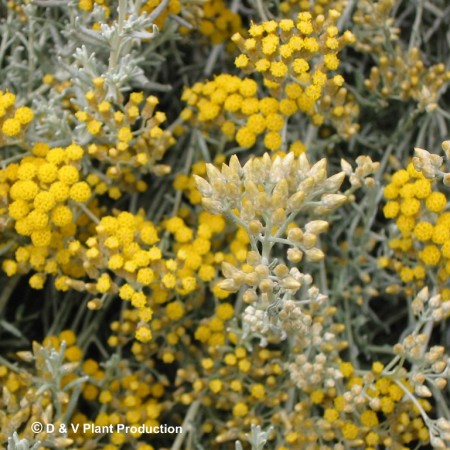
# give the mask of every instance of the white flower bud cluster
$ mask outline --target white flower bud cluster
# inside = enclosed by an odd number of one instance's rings
[[[450,440],[450,421],[445,418],[441,418],[429,422],[430,438],[430,443],[432,447],[436,449],[440,449],[444,450],[449,448]]]
[[[308,358],[306,354],[299,354],[292,363],[287,364],[287,368],[293,381],[299,389],[306,390],[317,389],[321,387],[328,388],[333,388],[342,376],[341,372],[338,369],[331,367],[327,357],[324,353],[319,353],[314,358],[312,362],[308,361]]]
[[[369,156],[362,155],[356,158],[357,167],[354,171],[351,165],[346,161],[342,159],[341,162],[341,167],[344,172],[349,179],[350,183],[353,188],[358,188],[364,185],[368,187],[373,187],[375,184],[375,179],[371,176],[379,170],[380,164],[379,162],[373,162]]]
[[[251,267],[250,261],[254,258],[251,251],[247,258],[247,264],[254,270],[245,272],[226,262],[222,262],[222,272],[225,277],[219,284],[219,288],[235,292],[244,285],[251,286],[244,294],[244,301],[247,303],[252,303],[260,299],[260,304],[268,306],[277,298],[281,298],[282,295],[286,293],[294,294],[303,286],[309,286],[312,282],[312,277],[308,274],[304,274],[296,268],[289,269],[285,264],[279,264],[272,268],[264,264],[259,263]],[[255,292],[259,289],[259,295]]]
[[[447,172],[450,159],[450,140],[442,141],[441,148],[445,154],[446,162],[446,166],[444,163],[444,158],[420,148],[415,148],[415,156],[413,159],[413,163],[416,170],[421,171],[426,178],[431,179],[442,179],[444,186],[450,186],[450,172]]]
[[[347,196],[338,192],[346,174],[342,172],[327,178],[326,159],[321,160],[312,166],[304,153],[297,160],[292,152],[282,158],[278,156],[273,159],[266,153],[260,158],[252,158],[242,168],[236,155],[231,156],[229,165],[223,164],[221,172],[211,164],[207,164],[207,171],[208,181],[200,177],[195,177],[197,186],[203,197],[203,206],[212,213],[229,212],[234,208],[239,209],[239,219],[248,227],[253,220],[251,231],[255,233],[261,228],[260,235],[270,235],[274,225],[279,227],[285,223],[288,214],[297,213],[304,208],[313,208],[315,216],[329,213],[347,201]]]
[[[444,346],[433,346],[426,352],[423,351],[428,342],[428,336],[425,334],[411,334],[406,337],[401,344],[394,345],[394,351],[399,355],[406,358],[415,365],[414,373],[411,375],[410,379],[415,389],[415,393],[421,397],[431,397],[433,392],[423,383],[427,382],[432,385],[441,390],[447,386],[450,375],[450,358],[446,355]]]
[[[310,328],[312,323],[312,319],[310,315],[304,313],[302,309],[297,305],[295,301],[291,300],[286,300],[283,304],[281,309],[278,314],[278,325],[288,333],[293,331],[299,334],[306,334]]]
[[[440,172],[441,167],[443,163],[443,157],[433,154],[432,154],[426,150],[417,147],[414,148],[415,154],[412,161],[415,169],[420,172],[422,172],[425,177],[429,179],[434,179]]]
[[[264,335],[268,333],[270,329],[270,324],[267,315],[265,311],[261,309],[257,309],[249,304],[244,311],[243,320],[248,327],[251,332]]]
[[[223,164],[221,170],[210,164],[207,165],[207,180],[196,176],[197,186],[203,197],[203,206],[212,213],[220,213],[246,230],[250,238],[251,249],[248,253],[246,264],[239,268],[227,262],[222,263],[224,279],[217,285],[222,289],[235,292],[246,286],[242,300],[249,305],[245,309],[243,319],[247,329],[268,339],[269,335],[284,338],[289,334],[295,336],[295,344],[301,347],[314,346],[318,351],[333,352],[342,342],[336,343],[336,333],[329,331],[323,320],[315,321],[327,299],[312,283],[312,276],[303,273],[296,267],[290,268],[270,254],[276,244],[287,245],[286,260],[296,265],[304,259],[310,262],[320,262],[325,256],[319,245],[319,235],[328,230],[329,222],[322,218],[352,198],[353,190],[362,185],[364,179],[378,168],[369,158],[358,158],[356,173],[349,163],[343,162],[342,171],[328,178],[326,158],[311,165],[304,153],[297,158],[291,153],[284,157],[277,156],[273,159],[267,153],[260,157],[251,158],[243,167],[236,156],[232,156],[228,165]],[[353,185],[346,194],[339,191],[346,175],[353,179]],[[299,211],[306,219],[302,225],[291,225]],[[291,300],[300,292],[304,299],[298,302]]]
[[[450,302],[446,302],[442,300],[440,295],[435,295],[430,297],[428,287],[424,287],[418,294],[411,304],[412,309],[414,314],[419,317],[423,321],[428,321],[439,322],[445,319],[450,314]]]

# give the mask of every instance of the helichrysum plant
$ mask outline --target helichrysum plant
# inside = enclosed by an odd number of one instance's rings
[[[0,0],[0,449],[207,450],[371,450],[444,449],[450,446],[448,322],[450,315],[449,97],[450,65],[448,4],[443,0],[274,0]]]

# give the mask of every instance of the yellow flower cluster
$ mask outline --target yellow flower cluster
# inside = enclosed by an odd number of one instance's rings
[[[400,169],[392,175],[391,182],[385,186],[384,195],[387,201],[383,209],[384,215],[387,219],[394,219],[401,236],[390,239],[389,246],[393,252],[393,258],[381,258],[378,263],[383,267],[392,269],[399,273],[401,280],[406,284],[413,283],[420,287],[423,286],[428,271],[435,271],[442,289],[450,277],[450,213],[445,211],[447,204],[447,196],[438,190],[437,182],[427,178],[410,163],[406,169]],[[445,289],[442,293],[445,299],[450,299],[450,289]]]
[[[214,80],[203,83],[199,82],[190,88],[184,90],[182,100],[186,101],[188,106],[182,113],[181,118],[202,125],[206,129],[220,128],[221,132],[230,140],[236,140],[239,145],[246,148],[252,147],[256,142],[258,136],[264,134],[264,145],[271,150],[279,150],[282,142],[280,133],[285,124],[286,115],[292,115],[297,109],[296,104],[283,104],[281,111],[279,102],[272,97],[258,98],[258,87],[256,82],[249,78],[240,79],[236,76],[225,74],[217,75]],[[236,124],[243,121],[245,125],[238,128]]]
[[[266,85],[273,91],[283,87],[287,80],[292,79],[296,80],[312,100],[316,101],[321,97],[323,87],[327,79],[327,72],[333,72],[337,70],[340,62],[337,54],[348,44],[354,42],[354,35],[348,30],[340,37],[336,22],[340,15],[336,10],[330,10],[326,18],[322,15],[315,18],[308,12],[299,13],[296,21],[291,19],[273,20],[251,25],[248,31],[250,37],[246,39],[241,34],[235,34],[232,38],[241,51],[241,55],[236,58],[235,63],[237,67],[248,73],[258,72],[262,74]]]
[[[18,352],[27,361],[34,360],[35,367],[29,372],[18,370],[14,371],[5,365],[0,365],[0,382],[3,387],[3,396],[0,396],[0,445],[4,445],[16,426],[24,425],[24,438],[34,439],[31,423],[41,420],[45,410],[56,407],[60,414],[66,413],[71,399],[75,394],[78,384],[81,388],[81,394],[84,400],[82,408],[78,403],[71,413],[71,422],[75,427],[69,427],[67,436],[60,435],[58,426],[59,422],[55,422],[56,433],[48,433],[44,430],[36,435],[38,439],[51,443],[58,448],[89,448],[96,444],[99,434],[92,431],[92,426],[114,426],[118,424],[134,425],[159,426],[165,407],[161,400],[165,393],[165,381],[157,379],[146,371],[145,367],[133,370],[126,359],[113,363],[109,362],[102,369],[96,359],[88,358],[84,359],[82,350],[77,344],[77,338],[72,330],[64,330],[58,336],[52,335],[45,338],[41,345],[34,343],[32,352]],[[137,433],[120,433],[115,432],[107,435],[102,447],[109,450],[131,447],[142,450],[155,450],[147,442],[144,435]],[[62,352],[61,364],[61,375],[50,371],[44,354],[53,351]],[[47,389],[46,394],[36,401],[35,395],[49,379],[55,379],[57,391]],[[87,431],[82,431],[85,424],[90,426]],[[81,377],[86,379],[79,383]],[[65,349],[61,349],[64,341]]]
[[[317,109],[299,84],[293,82],[286,84],[284,97],[279,101],[272,96],[259,97],[257,84],[254,80],[225,74],[217,75],[213,80],[202,83],[200,81],[190,88],[184,90],[182,98],[189,105],[182,112],[181,117],[209,131],[219,129],[230,140],[235,140],[242,148],[249,148],[255,145],[259,136],[263,136],[264,147],[272,151],[282,150],[283,136],[290,116],[300,111],[310,114],[315,125],[320,125],[326,117],[330,117],[337,129],[344,135],[355,132],[358,126],[352,123],[352,119],[357,116],[359,110],[356,104],[347,102],[347,90],[341,87],[343,80],[341,76],[335,76],[332,81],[327,81],[324,88],[325,96]]]
[[[161,166],[156,164],[164,155],[166,151],[175,141],[170,131],[165,131],[159,127],[166,119],[166,115],[162,112],[155,112],[155,108],[160,101],[154,96],[144,97],[143,92],[134,92],[129,95],[129,99],[123,106],[119,107],[106,100],[107,92],[104,78],[98,77],[93,80],[94,89],[88,91],[85,95],[87,106],[75,113],[76,118],[82,123],[87,131],[94,138],[94,143],[88,147],[88,153],[101,161],[107,162],[117,170],[122,166],[126,168],[138,168],[141,173],[152,171],[158,174],[168,173],[168,166]],[[106,138],[110,145],[102,145],[101,142]]]
[[[201,427],[200,433],[204,440],[209,440],[214,435],[217,442],[222,443],[243,438],[242,423],[247,427],[252,423],[256,424],[261,423],[261,418],[257,411],[264,408],[278,408],[287,400],[287,392],[280,391],[276,388],[285,381],[283,368],[279,361],[281,354],[279,350],[260,349],[253,352],[238,344],[238,336],[232,332],[224,332],[226,340],[226,346],[208,345],[206,354],[198,354],[200,358],[198,368],[192,367],[192,371],[183,369],[178,371],[176,382],[183,387],[174,399],[183,404],[190,404],[201,397],[203,406],[211,410],[211,416],[214,409],[218,407],[226,416],[228,420],[206,420]]]
[[[426,443],[429,438],[429,433],[418,409],[411,400],[405,398],[405,393],[396,382],[376,371],[384,366],[378,362],[374,362],[372,372],[363,377],[355,375],[353,365],[348,362],[340,362],[339,369],[344,380],[340,380],[345,390],[339,395],[334,388],[311,390],[308,394],[308,398],[300,401],[294,407],[294,412],[288,414],[287,419],[292,426],[285,434],[285,450],[297,448],[299,444],[309,443],[311,449],[319,441],[326,443],[341,439],[355,447],[373,450],[381,445],[406,444],[414,440]],[[432,408],[428,401],[419,399],[418,404],[427,412]],[[278,412],[273,419],[273,425],[280,425],[283,421],[283,416]],[[314,411],[317,406],[321,408],[320,419],[316,421],[309,419],[314,416]],[[399,380],[408,392],[414,391],[406,379]]]
[[[215,279],[217,267],[225,259],[235,262],[237,257],[245,257],[239,254],[246,250],[245,244],[236,245],[231,249],[236,256],[211,253],[211,241],[213,236],[223,232],[225,223],[223,217],[215,217],[205,211],[198,216],[198,226],[196,232],[188,226],[180,216],[172,217],[164,222],[164,241],[173,235],[173,244],[170,251],[174,258],[166,258],[160,248],[156,246],[160,239],[156,229],[151,222],[144,220],[142,212],[136,215],[126,212],[120,212],[115,216],[104,216],[96,227],[96,235],[86,240],[86,248],[81,248],[78,255],[84,262],[83,266],[89,277],[98,280],[94,283],[85,283],[63,276],[56,280],[57,288],[65,290],[71,287],[92,293],[105,295],[117,293],[122,300],[129,301],[137,314],[129,317],[138,319],[136,337],[140,342],[148,342],[152,337],[152,331],[147,323],[156,315],[157,321],[152,321],[151,328],[155,330],[163,329],[161,319],[168,326],[171,321],[178,321],[185,315],[186,309],[193,307],[176,300],[180,296],[186,298],[200,289],[202,284],[211,282]],[[221,290],[216,290],[217,296],[224,296]],[[117,345],[119,340],[111,340],[111,345]],[[119,280],[125,280],[124,284],[120,285]],[[116,279],[111,276],[111,272],[115,275]],[[133,330],[128,327],[127,332]]]
[[[98,362],[93,359],[86,359],[82,364],[83,373],[89,376],[89,382],[84,385],[82,393],[84,399],[92,408],[86,414],[81,411],[75,411],[71,422],[80,425],[77,431],[70,429],[69,436],[78,447],[87,447],[98,438],[98,433],[94,433],[90,427],[89,432],[83,432],[83,425],[88,424],[92,426],[114,426],[119,423],[131,426],[145,425],[149,427],[155,427],[161,425],[161,416],[165,409],[164,404],[159,400],[164,396],[165,390],[164,384],[157,380],[143,368],[138,370],[132,369],[126,360],[120,361],[113,377],[104,370],[100,369]],[[131,446],[138,449],[147,450],[153,450],[152,446],[148,444],[145,434],[136,433],[115,432],[107,435],[103,448],[112,450]]]
[[[0,147],[12,139],[17,140],[23,136],[23,132],[33,119],[34,115],[33,111],[28,107],[22,106],[24,107],[15,108],[16,95],[8,91],[4,92],[0,90]]]
[[[199,22],[198,29],[201,34],[207,37],[212,44],[219,44],[228,40],[236,32],[240,31],[242,21],[240,15],[228,8],[224,0],[210,0],[202,3],[201,18]]]
[[[34,270],[39,273],[31,276],[30,285],[38,290],[42,288],[47,274],[57,274],[60,267],[68,264],[70,257],[76,251],[74,243],[70,249],[66,245],[77,234],[77,220],[81,218],[76,206],[88,202],[92,193],[88,183],[80,180],[80,161],[84,153],[83,149],[79,145],[73,144],[65,148],[50,148],[46,143],[37,143],[32,147],[33,156],[23,158],[19,164],[10,164],[0,174],[3,192],[7,193],[8,205],[8,215],[17,234],[24,238],[15,243],[15,259],[8,259],[3,262],[3,269],[9,276]],[[79,276],[85,271],[81,268],[75,266],[69,269]]]
[[[313,19],[310,13],[299,13],[297,23],[289,19],[252,24],[249,30],[250,38],[244,39],[238,32],[232,39],[243,53],[235,59],[235,65],[246,73],[261,72],[266,86],[270,92],[270,96],[261,95],[254,79],[222,74],[210,81],[197,83],[184,91],[182,98],[188,105],[180,117],[195,124],[204,124],[206,129],[218,128],[230,140],[235,140],[243,148],[254,147],[259,135],[264,135],[264,146],[270,150],[286,150],[285,137],[289,118],[298,112],[308,115],[314,125],[319,126],[329,119],[343,138],[348,139],[359,129],[353,122],[359,113],[359,109],[343,86],[344,78],[340,75],[328,75],[338,69],[339,61],[337,54],[346,44],[353,41],[353,36],[349,31],[339,36],[335,23],[340,14],[332,9],[327,19],[322,16]]]

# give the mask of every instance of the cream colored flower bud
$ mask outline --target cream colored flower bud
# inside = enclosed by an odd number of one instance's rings
[[[424,345],[428,342],[428,335],[424,333],[421,333],[416,336],[416,341],[419,345],[423,346]]]
[[[302,241],[303,237],[303,232],[300,228],[296,227],[290,229],[287,236],[289,241],[290,241],[294,243],[298,243]]]
[[[445,317],[444,312],[442,308],[438,308],[432,312],[432,317],[433,321],[437,322],[442,321]]]
[[[288,312],[290,312],[294,310],[296,306],[295,302],[292,300],[287,300],[284,302],[283,309],[286,310]]]
[[[255,183],[251,180],[247,179],[244,183],[245,193],[247,197],[248,198],[252,201],[254,201],[257,197],[260,192],[257,187]]]
[[[352,174],[349,179],[351,186],[357,188],[361,187],[362,184],[360,180],[357,175]]]
[[[314,234],[308,232],[304,234],[302,241],[303,246],[307,249],[311,249],[317,242],[317,236]]]
[[[370,399],[369,404],[370,408],[375,411],[380,411],[381,407],[381,401],[379,398],[375,397],[375,398]]]
[[[319,294],[320,292],[317,286],[311,286],[308,290],[308,295],[312,298],[316,298]]]
[[[247,260],[246,260],[248,264],[254,266],[260,263],[261,259],[261,257],[259,253],[255,251],[249,251],[247,254]]]
[[[336,191],[339,189],[343,182],[345,178],[345,172],[340,172],[328,178],[323,185],[323,189],[330,191]]]
[[[278,226],[282,224],[286,219],[286,213],[285,209],[281,208],[278,208],[273,212],[272,217],[272,223],[276,226]]]
[[[243,297],[243,301],[248,304],[254,303],[258,298],[256,292],[250,289],[248,289],[244,292]]]
[[[229,279],[223,279],[225,280],[221,280],[217,285],[220,289],[228,291],[234,292],[238,290],[238,285],[237,287],[234,281],[235,280]]]
[[[444,450],[448,448],[447,447],[443,440],[438,437],[434,436],[433,435],[430,439],[430,443],[432,447],[436,449],[440,449]]]
[[[270,272],[268,266],[262,264],[258,264],[254,269],[256,273],[259,277],[268,277]]]
[[[305,192],[303,191],[299,191],[294,194],[288,199],[287,208],[288,212],[292,211],[296,211],[300,209],[304,202],[305,198]]]
[[[277,277],[282,278],[286,277],[289,273],[289,270],[287,266],[283,264],[279,264],[274,268],[274,272]]]
[[[261,291],[266,293],[273,292],[273,290],[274,284],[272,280],[268,279],[263,279],[259,284],[259,288]]]
[[[425,375],[421,373],[414,373],[411,378],[415,384],[416,383],[422,385],[425,381]]]
[[[30,362],[33,361],[34,357],[33,353],[29,351],[18,351],[20,352],[16,352],[16,355],[22,360],[26,362]]]
[[[434,379],[433,383],[437,388],[441,390],[446,388],[446,387],[448,383],[447,379],[441,377]]]
[[[351,164],[346,161],[347,160],[341,159],[341,168],[344,173],[348,176],[350,176],[353,172],[353,170]]]
[[[280,283],[283,288],[287,290],[294,290],[294,291],[298,290],[301,286],[301,285],[298,281],[293,278],[289,276],[284,279]]]
[[[437,361],[432,365],[432,369],[435,373],[439,373],[443,372],[446,368],[447,367],[447,363],[444,361]]]
[[[246,284],[250,285],[251,286],[256,286],[258,283],[259,282],[259,278],[256,273],[252,272],[254,273],[249,273],[245,275],[244,279]]]
[[[289,248],[287,252],[287,257],[289,261],[293,263],[300,263],[303,257],[303,252],[300,250],[296,248]]]
[[[348,403],[353,401],[353,397],[352,393],[347,391],[343,395],[344,400]]]
[[[262,223],[258,220],[254,219],[256,220],[251,220],[248,225],[248,229],[250,234],[253,235],[257,235],[261,233],[263,229],[263,227]]]
[[[445,347],[440,345],[435,345],[437,346],[433,346],[430,350],[430,354],[431,352],[433,354],[435,359],[441,358],[445,353]]]
[[[336,208],[340,206],[346,202],[348,197],[342,194],[325,194],[327,195],[323,195],[321,199],[321,203],[326,207],[331,208]]]
[[[346,404],[344,407],[344,412],[348,414],[350,414],[355,411],[355,405],[353,404]]]
[[[303,191],[306,193],[308,193],[312,190],[316,183],[313,177],[309,176],[301,181],[298,185],[297,187],[297,191]]]
[[[423,312],[424,308],[424,304],[417,296],[416,300],[415,298],[411,304],[411,307],[414,314],[414,315],[418,315]]]
[[[242,169],[242,167],[237,156],[234,154],[230,157],[229,166],[235,173],[239,175],[241,173]]]
[[[431,297],[428,302],[429,304],[432,308],[436,308],[440,306],[442,302],[441,301],[441,296],[439,295],[435,295]]]
[[[318,262],[324,259],[325,255],[324,255],[323,251],[317,248],[311,248],[305,252],[306,258],[308,261],[313,262]]]
[[[284,173],[281,162],[281,159],[278,155],[273,162],[270,170],[269,177],[270,182],[275,183],[277,183],[284,178]]]
[[[303,153],[299,156],[298,161],[298,170],[297,170],[300,175],[306,174],[309,171],[311,167],[305,153]]]
[[[327,176],[326,165],[327,167],[327,162],[326,158],[323,158],[320,160],[312,166],[309,172],[309,176],[313,177],[314,181],[317,183],[325,180]]]
[[[256,209],[265,210],[269,209],[271,206],[271,199],[267,193],[263,192],[259,192],[259,193],[256,199],[257,205],[256,204]]]
[[[213,164],[209,163],[207,163],[206,166],[206,170],[209,181],[211,182],[218,179],[221,180],[223,180],[222,174],[220,172]]]
[[[418,298],[425,302],[426,301],[428,300],[429,296],[429,291],[428,287],[425,287],[421,289],[417,295]]]
[[[273,198],[282,199],[287,199],[289,190],[288,188],[288,184],[287,180],[284,178],[278,182],[273,190],[272,195]]]
[[[233,278],[236,274],[240,273],[240,269],[239,271],[236,267],[229,263],[225,261],[223,261],[221,265],[221,269],[223,274],[226,278]]]
[[[329,222],[322,220],[315,220],[307,223],[305,227],[305,231],[309,233],[312,233],[317,235],[322,233],[328,230],[329,226]]]
[[[219,201],[208,198],[202,198],[202,206],[208,211],[213,214],[218,214],[223,213],[224,209],[222,205]]]
[[[246,198],[244,198],[241,205],[240,214],[241,219],[245,222],[252,222],[256,215],[256,213],[253,202]]]
[[[446,155],[447,159],[450,159],[450,140],[445,140],[447,141],[443,141],[441,145],[442,145],[442,148]]]
[[[405,347],[401,344],[395,344],[393,348],[395,354],[398,355],[403,355],[405,352]]]
[[[450,431],[450,421],[442,417],[436,420],[436,424],[440,430],[445,431]]]

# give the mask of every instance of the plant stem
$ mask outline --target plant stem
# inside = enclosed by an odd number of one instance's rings
[[[179,450],[187,434],[187,431],[191,432],[190,431],[194,428],[191,424],[196,415],[201,404],[201,397],[192,403],[189,408],[182,424],[182,433],[178,434],[170,450]]]

